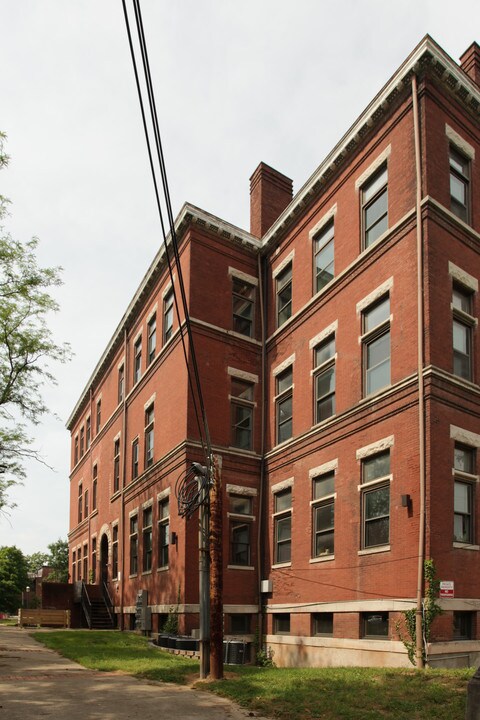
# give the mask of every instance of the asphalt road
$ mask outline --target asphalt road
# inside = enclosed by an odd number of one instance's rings
[[[0,626],[0,720],[20,720],[44,718],[55,720],[158,720],[174,718],[178,720],[243,720],[254,715],[228,701],[208,693],[176,685],[138,680],[127,675],[89,670],[61,656],[35,641],[25,629]]]

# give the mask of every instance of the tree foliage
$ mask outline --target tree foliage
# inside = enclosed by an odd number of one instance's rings
[[[436,617],[444,612],[437,601],[440,583],[436,576],[436,569],[433,559],[427,559],[424,563],[425,596],[422,602],[422,654],[424,662],[428,662],[427,646],[430,638],[432,624]],[[413,608],[403,611],[406,636],[399,622],[397,625],[397,631],[399,636],[406,648],[409,659],[412,664],[416,666],[416,609]]]
[[[34,238],[25,243],[13,239],[3,226],[8,206],[8,200],[0,195],[0,510],[8,505],[7,496],[8,488],[25,478],[23,463],[26,458],[39,458],[27,433],[25,420],[37,425],[48,410],[42,396],[42,388],[45,383],[56,383],[49,367],[49,361],[66,361],[70,354],[69,346],[55,343],[46,321],[47,314],[58,309],[56,301],[50,295],[51,289],[61,284],[60,267],[43,268],[38,265],[36,254],[38,240]],[[8,157],[4,151],[5,136],[0,133],[0,168],[8,165]]]
[[[44,552],[36,552],[32,554],[25,556],[27,566],[27,570],[30,575],[36,574],[43,566],[49,565],[49,554]]]
[[[21,600],[21,594],[28,584],[27,565],[26,560],[21,550],[13,546],[4,546],[0,548],[0,611],[4,611],[10,613],[15,613],[20,606]]]
[[[49,582],[57,582],[61,583],[68,582],[69,575],[68,570],[69,555],[68,552],[68,542],[60,538],[47,546],[50,552],[47,563],[53,569],[46,580]]]

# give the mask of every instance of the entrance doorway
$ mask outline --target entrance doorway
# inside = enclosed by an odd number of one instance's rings
[[[103,583],[107,583],[108,579],[108,538],[106,534],[104,534],[101,539],[100,548],[100,581],[103,585]]]

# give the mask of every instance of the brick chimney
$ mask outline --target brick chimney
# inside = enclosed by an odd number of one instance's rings
[[[465,73],[470,77],[470,79],[480,87],[480,46],[474,41],[467,49],[460,58],[460,66]]]
[[[269,166],[261,162],[250,178],[250,233],[257,237],[262,237],[277,219],[293,198],[293,185],[292,180]]]

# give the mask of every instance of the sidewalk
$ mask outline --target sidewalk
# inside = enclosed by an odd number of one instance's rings
[[[164,716],[178,720],[243,720],[254,715],[213,694],[175,685],[138,680],[127,675],[92,671],[58,655],[37,642],[24,629],[0,626],[0,720],[24,720],[29,717],[57,720],[158,720]]]

